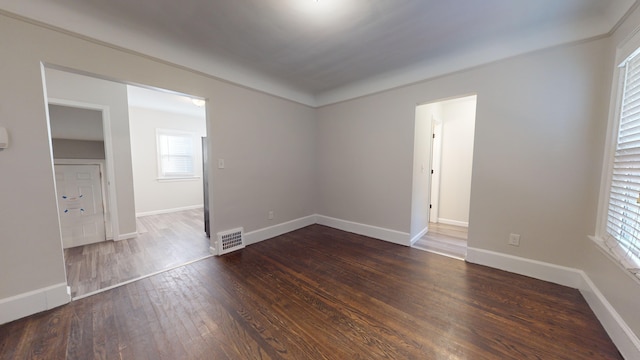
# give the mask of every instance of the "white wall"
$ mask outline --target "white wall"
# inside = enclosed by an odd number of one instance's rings
[[[68,300],[51,160],[51,153],[46,117],[46,103],[42,82],[41,61],[106,77],[196,95],[208,99],[208,130],[212,145],[210,153],[213,159],[222,158],[226,159],[226,168],[219,170],[211,165],[212,233],[243,225],[248,232],[315,214],[316,197],[315,160],[315,113],[311,108],[224,82],[144,57],[97,44],[0,14],[0,47],[3,52],[0,69],[0,126],[6,127],[11,137],[11,147],[0,152],[2,203],[13,205],[0,207],[0,245],[0,323],[64,303]],[[127,127],[116,130],[116,135],[128,139],[128,121]],[[275,220],[267,219],[268,210],[275,210]],[[118,181],[126,180],[127,175],[116,174]]]
[[[442,222],[461,226],[468,225],[469,219],[469,210],[472,175],[474,134],[475,127],[476,97],[472,96],[442,102],[442,119],[443,123],[439,207],[438,222]]]
[[[133,174],[136,212],[137,216],[199,206],[203,206],[202,160],[202,150],[200,137],[206,136],[206,123],[204,117],[200,118],[183,114],[133,107],[129,107],[129,116],[131,135]],[[197,179],[163,181],[158,179],[158,167],[156,129],[168,129],[192,132],[199,138],[195,145],[196,157],[195,162]]]

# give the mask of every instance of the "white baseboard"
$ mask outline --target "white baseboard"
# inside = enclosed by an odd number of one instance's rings
[[[7,323],[21,318],[27,316],[54,308],[65,304],[71,301],[70,291],[66,283],[59,284],[47,287],[21,294],[0,300],[0,324]]]
[[[138,232],[131,232],[133,233],[119,234],[116,240],[115,238],[114,240],[119,241],[136,238],[138,237]]]
[[[317,219],[317,223],[323,225],[349,232],[374,238],[398,244],[406,246],[410,246],[410,234],[408,233],[354,222],[333,218],[321,215],[316,215]]]
[[[249,245],[284,234],[316,223],[316,215],[312,215],[305,217],[296,219],[264,228],[245,233],[244,232],[245,245]]]
[[[590,279],[584,271],[576,269],[543,262],[476,248],[468,248],[466,261],[472,263],[483,265],[570,287],[580,290],[583,296],[596,316],[599,320],[618,349],[625,359],[640,359],[640,341],[622,318]]]
[[[317,224],[323,225],[342,230],[386,241],[406,246],[410,246],[409,233],[402,232],[364,224],[357,223],[316,214],[261,229],[255,230],[244,234],[245,244],[249,245],[287,233],[310,225]],[[426,233],[426,227],[421,234],[416,240]]]
[[[167,209],[158,210],[143,212],[136,213],[136,217],[164,214],[176,212],[203,208],[203,207],[202,203],[201,205],[195,205],[182,207]]]
[[[438,218],[438,223],[463,227],[469,227],[469,223],[467,222],[460,221],[447,219],[443,218]]]
[[[410,245],[412,245],[426,234],[427,234],[428,230],[428,227],[426,227],[422,230],[410,240]]]
[[[579,290],[616,346],[618,350],[625,359],[640,359],[640,341],[634,333],[614,308],[591,280],[586,273],[581,272],[583,277],[583,283]]]
[[[472,247],[468,247],[467,252],[466,261],[471,263],[483,265],[530,277],[574,288],[578,289],[582,283],[582,275],[580,270],[539,261],[515,256]]]

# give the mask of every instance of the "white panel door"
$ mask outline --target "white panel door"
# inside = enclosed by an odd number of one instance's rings
[[[100,168],[98,165],[55,165],[56,185],[63,243],[63,247],[67,248],[99,242],[106,240]]]

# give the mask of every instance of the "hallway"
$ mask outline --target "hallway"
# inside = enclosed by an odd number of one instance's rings
[[[467,241],[468,235],[468,228],[464,227],[439,223],[429,223],[429,231],[412,246],[419,249],[458,259],[464,260],[466,256]]]

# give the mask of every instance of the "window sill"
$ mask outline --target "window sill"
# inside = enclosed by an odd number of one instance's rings
[[[620,269],[631,278],[640,284],[640,278],[624,266],[619,259],[615,256],[602,238],[594,235],[589,235],[588,237],[592,242],[596,244],[597,249],[602,253]]]
[[[199,176],[195,176],[193,177],[173,177],[157,178],[156,180],[159,182],[177,182],[192,181],[196,181],[200,179],[200,177]]]

